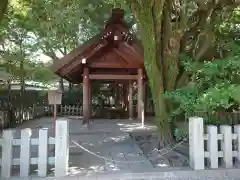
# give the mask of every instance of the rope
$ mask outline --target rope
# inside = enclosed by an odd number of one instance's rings
[[[113,160],[103,156],[101,156],[87,149],[69,137],[70,141],[78,147],[85,151],[86,152],[96,157],[104,160],[107,161],[118,163],[124,163],[122,164],[127,163],[127,164],[132,163],[136,163],[147,162],[151,160],[155,160],[157,158],[167,154],[172,151],[177,147],[182,144],[188,139],[186,138],[180,142],[176,144],[171,148],[165,152],[155,157],[149,158],[147,160],[133,161],[121,161]]]
[[[100,159],[104,159],[103,160],[117,163],[128,164],[138,163],[145,162],[149,162],[151,160],[155,160],[157,158],[162,157],[162,156],[167,154],[172,151],[177,147],[182,144],[187,140],[189,139],[187,138],[183,139],[183,140],[176,144],[171,148],[168,149],[164,148],[160,150],[157,151],[162,151],[166,150],[167,151],[155,157],[149,158],[147,160],[133,161],[121,161],[113,160],[103,156],[101,156],[87,149],[75,141],[69,136],[68,135],[69,140],[78,147],[85,151],[86,152]],[[35,128],[37,128],[36,126]],[[151,152],[153,152],[152,150]]]

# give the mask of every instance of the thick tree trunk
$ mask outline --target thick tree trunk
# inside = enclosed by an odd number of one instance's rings
[[[165,90],[169,90],[174,88],[176,82],[176,78],[178,73],[178,60],[175,51],[173,56],[170,49],[172,39],[171,38],[172,34],[171,29],[171,10],[172,2],[171,0],[167,1],[163,0],[154,1],[147,1],[147,0],[139,2],[132,0],[131,4],[139,26],[141,35],[141,39],[144,49],[144,58],[145,68],[148,76],[150,89],[151,89],[152,97],[154,104],[156,123],[159,129],[159,140],[160,147],[164,147],[171,144],[172,140],[172,134],[171,125],[169,121],[168,110],[164,95]],[[163,34],[164,31],[169,33],[167,34]]]
[[[8,4],[8,0],[1,0],[0,3],[0,24],[2,20],[5,12],[6,12]]]
[[[166,104],[162,93],[158,93],[156,92],[154,96],[153,94],[154,107],[156,122],[157,125],[159,130],[159,148],[164,147],[171,144],[172,140],[172,135],[170,122],[168,120],[168,116]],[[150,88],[153,89],[152,92],[156,90],[160,90],[159,86],[158,88],[159,84],[157,77],[155,81],[154,79],[155,85],[153,83],[153,87]]]

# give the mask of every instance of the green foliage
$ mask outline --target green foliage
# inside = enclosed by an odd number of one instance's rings
[[[193,108],[197,111],[201,111],[208,112],[220,110],[229,109],[235,103],[233,98],[233,93],[236,88],[236,85],[231,84],[227,84],[223,83],[224,84],[216,84],[214,87],[210,88],[203,92],[203,94],[197,98],[196,103]]]
[[[6,15],[3,22],[0,27],[0,38],[2,42],[0,48],[1,52],[0,57],[1,58],[0,65],[3,71],[5,71],[11,74],[11,80],[20,80],[23,85],[25,80],[31,80],[43,82],[46,82],[55,78],[55,77],[47,65],[40,63],[36,62],[34,56],[35,50],[34,45],[36,41],[31,28],[35,27],[33,23],[30,23],[28,13],[28,6],[22,1],[11,1]]]
[[[172,118],[180,114],[185,113],[189,116],[191,114],[195,112],[208,112],[212,113],[218,111],[232,111],[233,106],[240,103],[240,97],[239,93],[240,87],[239,83],[240,81],[240,47],[235,40],[235,43],[231,43],[228,47],[229,52],[227,54],[225,58],[212,60],[213,61],[206,61],[200,62],[188,57],[185,55],[181,55],[181,61],[189,75],[193,77],[191,82],[186,86],[180,89],[165,93],[166,98],[171,99],[174,105],[176,105],[174,110],[171,115]]]
[[[182,128],[176,128],[174,131],[174,135],[176,138],[176,140],[182,140],[188,137],[188,131],[187,133],[186,129]]]
[[[182,88],[171,92],[166,92],[164,96],[172,101],[171,103],[174,104],[173,109],[170,115],[170,119],[174,119],[174,117],[183,113],[183,112],[190,113],[194,111],[194,106],[193,106],[196,102],[196,100],[198,96],[198,89],[194,84],[190,84],[187,86]]]

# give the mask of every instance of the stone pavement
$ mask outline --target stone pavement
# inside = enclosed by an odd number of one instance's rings
[[[113,162],[104,160],[87,153],[75,145],[70,140],[69,161],[69,175],[92,175],[101,173],[126,172],[142,172],[151,171],[154,169],[152,164],[146,159],[141,150],[132,139],[127,132],[138,131],[154,131],[156,127],[152,125],[146,125],[144,129],[141,128],[141,124],[135,121],[123,120],[95,120],[87,127],[82,125],[82,120],[78,117],[67,117],[69,120],[69,131],[71,139],[93,152],[108,159],[118,161],[123,161],[126,163]],[[32,128],[32,138],[38,138],[38,130],[41,128],[49,128],[49,137],[54,137],[54,132],[52,120],[51,118],[40,118],[42,119],[27,122],[16,128],[15,138],[20,138],[20,129],[28,128]],[[31,146],[31,157],[38,157],[38,146]],[[14,158],[20,158],[20,147],[14,147]],[[31,175],[35,175],[37,172],[37,165],[31,165]],[[54,156],[54,145],[49,146],[49,156]],[[49,176],[54,175],[54,166],[49,166],[48,171]],[[13,175],[18,177],[19,171],[19,167],[13,169]],[[145,162],[133,163],[128,163],[128,161],[143,161]]]
[[[84,127],[76,130],[77,125],[71,127],[70,129],[72,129],[70,133],[72,139],[76,141],[87,149],[95,153],[108,159],[118,161],[122,161],[126,163],[111,162],[104,160],[87,153],[79,148],[72,144],[70,151],[70,174],[83,174],[87,175],[96,173],[100,173],[124,171],[133,171],[152,170],[153,168],[152,164],[147,160],[140,149],[126,132],[131,130],[129,129],[135,125],[126,121],[120,120],[97,120],[90,124],[88,128]],[[133,163],[128,163],[128,161],[143,161],[145,162]],[[138,128],[134,126],[135,130]]]
[[[109,174],[93,176],[85,177],[87,176],[71,176],[59,178],[50,177],[48,178],[33,178],[35,177],[29,178],[12,178],[9,180],[240,180],[240,169],[230,169],[226,170],[221,169],[223,170],[211,170],[199,171],[183,170],[181,171],[175,170],[163,172],[159,172],[139,173],[121,173]]]

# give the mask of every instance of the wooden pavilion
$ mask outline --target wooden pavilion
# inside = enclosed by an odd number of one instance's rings
[[[75,84],[83,83],[83,114],[84,118],[89,119],[91,116],[92,109],[91,100],[91,81],[96,80],[123,81],[128,82],[129,87],[128,94],[129,118],[133,118],[133,105],[132,101],[133,87],[133,82],[137,82],[138,93],[137,104],[138,119],[144,122],[144,81],[145,77],[143,52],[138,43],[137,39],[131,34],[128,26],[124,19],[124,10],[117,8],[112,10],[112,15],[106,24],[104,30],[83,44],[78,47],[58,61],[54,66],[55,73],[61,77]]]

